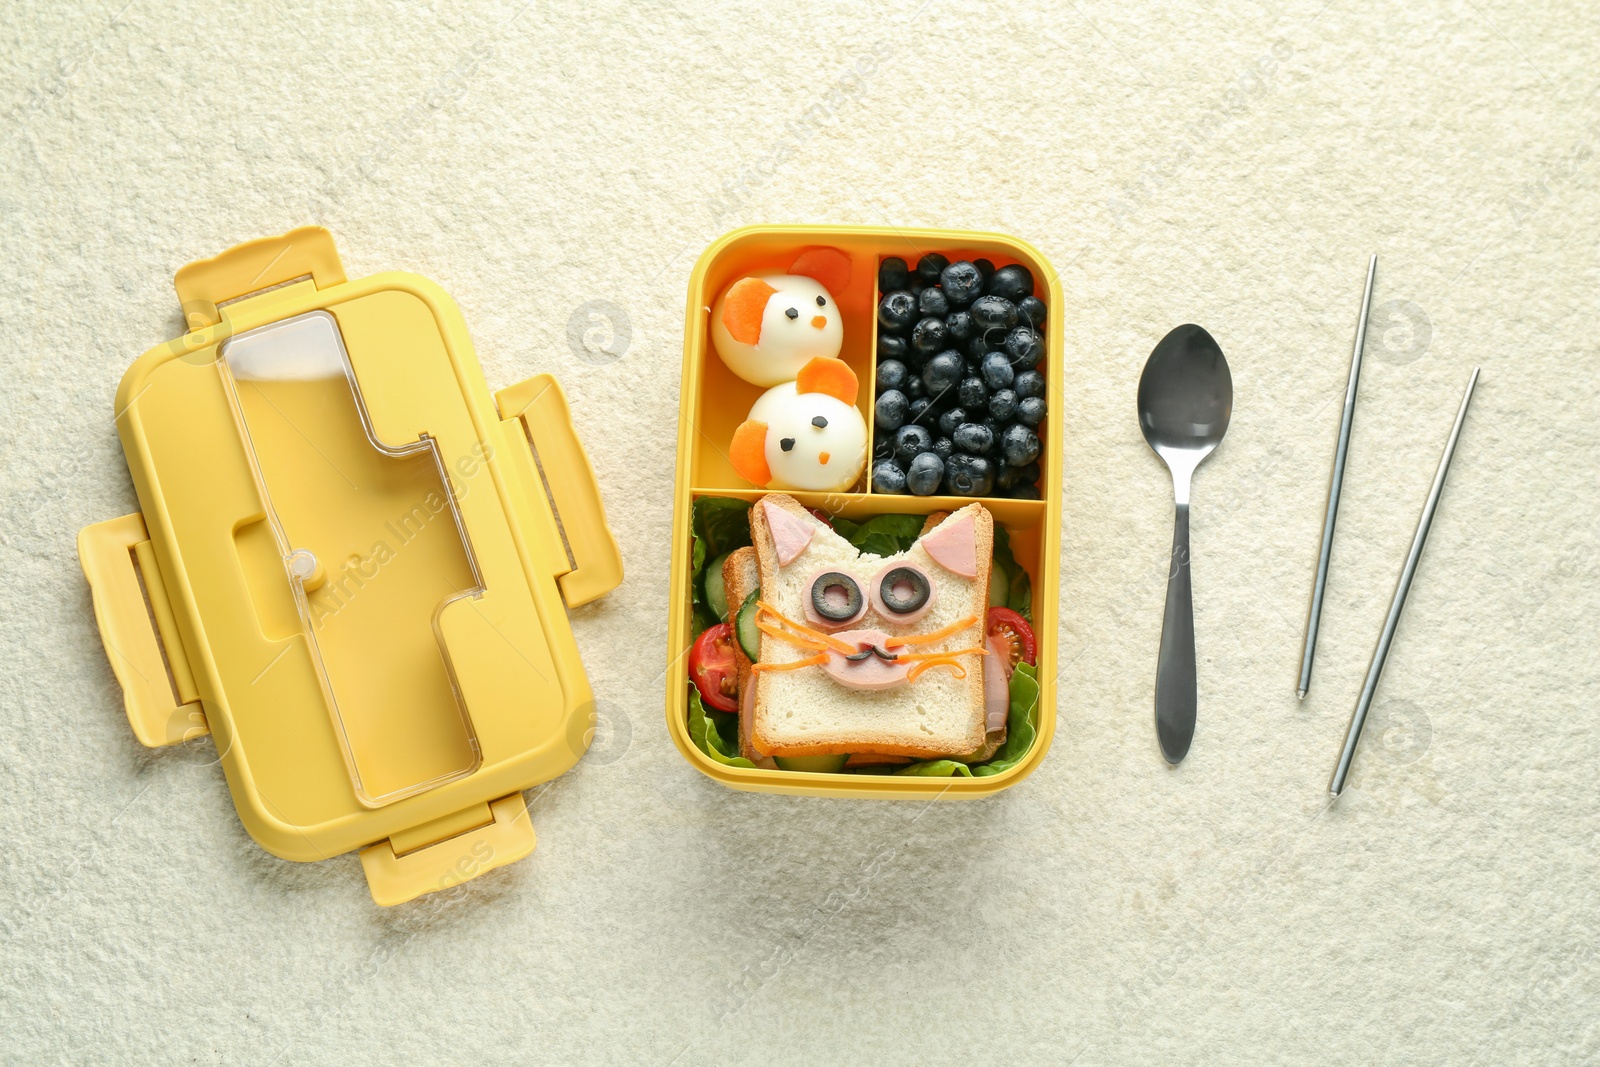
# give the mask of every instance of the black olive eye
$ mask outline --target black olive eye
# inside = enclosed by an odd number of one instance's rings
[[[886,573],[880,581],[879,596],[882,604],[895,614],[908,614],[918,610],[927,603],[931,591],[928,578],[919,570],[908,567],[896,567]]]
[[[826,299],[820,295],[816,297],[816,302],[819,307],[826,305]]]
[[[828,420],[823,416],[814,416],[810,423],[815,427],[820,429],[828,427]]]
[[[791,307],[785,311],[786,316],[792,320],[798,318],[799,313],[796,308]]]
[[[845,622],[857,616],[861,611],[863,603],[862,591],[854,578],[842,572],[826,572],[816,577],[811,588],[812,606],[818,616],[833,622]]]

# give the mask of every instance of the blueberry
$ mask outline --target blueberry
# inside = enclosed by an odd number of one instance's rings
[[[1030,370],[1037,366],[1043,353],[1042,337],[1029,326],[1018,326],[1007,334],[1004,343],[1004,348],[1017,370]]]
[[[1028,428],[1037,427],[1044,417],[1046,412],[1046,406],[1044,400],[1038,397],[1029,397],[1019,401],[1016,407],[1015,416],[1016,422]]]
[[[928,286],[939,284],[941,273],[949,263],[948,258],[938,253],[928,253],[919,260],[916,267],[917,276]]]
[[[1041,494],[1036,486],[1030,483],[1017,485],[1010,489],[1007,494],[1010,498],[1036,500],[1041,499]]]
[[[876,379],[876,389],[879,395],[891,390],[899,391],[904,388],[908,375],[908,371],[905,364],[896,359],[886,359],[877,364]]]
[[[915,495],[930,495],[936,492],[944,475],[944,461],[932,450],[917,454],[907,468],[906,479],[907,488]]]
[[[1045,384],[1044,376],[1036,370],[1024,370],[1015,375],[1013,387],[1019,398],[1038,398],[1044,396]]]
[[[956,428],[965,422],[969,421],[966,411],[960,407],[954,407],[941,414],[938,419],[938,428],[940,433],[946,437],[952,436]]]
[[[984,278],[975,265],[968,261],[960,261],[947,266],[941,273],[941,286],[950,303],[958,307],[965,307],[983,292]]]
[[[1037,482],[1041,473],[1040,465],[1036,460],[1019,469],[1019,481],[1031,484]]]
[[[980,363],[984,356],[993,350],[982,331],[975,333],[966,345],[965,351],[969,359],[975,364]]]
[[[906,486],[906,474],[893,460],[883,460],[874,464],[872,471],[872,487],[875,492],[893,494],[904,493]]]
[[[989,398],[988,409],[992,416],[1002,421],[1011,419],[1018,406],[1018,399],[1016,393],[1011,389],[1000,389]]]
[[[886,436],[877,436],[872,451],[872,458],[875,462],[890,459],[893,454],[892,441]]]
[[[958,393],[959,401],[963,406],[974,409],[981,409],[987,405],[990,391],[981,378],[974,376],[964,378],[960,383]]]
[[[1015,375],[1010,362],[1004,353],[993,352],[984,357],[981,367],[984,381],[992,389],[997,390],[1009,388],[1013,383]]]
[[[930,396],[939,394],[956,386],[964,369],[963,363],[959,354],[952,350],[947,350],[931,358],[924,367],[922,374],[924,384]]]
[[[1017,308],[1013,302],[991,294],[980,297],[971,305],[970,312],[977,328],[986,331],[994,330],[1009,331],[1017,325]]]
[[[888,359],[904,361],[909,346],[905,337],[885,332],[880,332],[877,343],[877,354],[880,359]]]
[[[930,407],[931,401],[924,396],[911,400],[908,411],[908,423],[918,423],[924,421],[923,417]]]
[[[997,419],[986,413],[980,422],[990,431],[990,447],[984,451],[991,456],[1000,457],[1001,453],[1000,441],[1003,431],[1007,428],[1008,424]]]
[[[958,454],[952,456],[946,465],[946,481],[951,491],[956,494],[972,496],[987,496],[992,491],[994,474],[993,465],[981,456]]]
[[[925,356],[941,351],[948,346],[948,332],[943,319],[931,316],[920,318],[913,329],[911,336],[912,347]]]
[[[958,426],[952,435],[954,445],[959,451],[974,455],[985,453],[993,446],[994,436],[990,428],[981,423],[968,422]]]
[[[984,258],[981,258],[974,261],[974,265],[979,271],[983,279],[985,288],[996,271],[992,262]]]
[[[990,294],[1015,302],[1032,295],[1034,287],[1034,281],[1030,271],[1018,263],[998,269],[990,280],[987,290]]]
[[[881,261],[878,276],[878,287],[880,292],[887,293],[906,288],[909,283],[909,272],[905,259],[898,257],[888,257]]]
[[[890,292],[883,297],[878,308],[879,323],[885,331],[896,334],[907,333],[916,319],[916,299],[910,291],[902,289]]]
[[[908,465],[917,454],[931,449],[933,436],[926,427],[914,424],[901,426],[894,434],[894,455],[896,460]]]
[[[996,464],[995,485],[1002,490],[1006,490],[1017,484],[1020,477],[1020,468],[1012,467],[1002,460]]]
[[[952,440],[947,436],[940,436],[935,439],[932,446],[932,451],[938,455],[942,460],[948,460],[955,451]]]
[[[958,343],[968,341],[974,334],[974,326],[969,311],[959,310],[949,314],[945,320],[947,330],[952,341]]]
[[[919,373],[910,373],[905,386],[903,390],[910,401],[926,397],[926,390],[921,377]]]
[[[913,275],[907,290],[912,294],[912,296],[919,299],[926,286],[917,276]]]
[[[1018,302],[1019,318],[1025,323],[1030,324],[1036,328],[1042,326],[1046,319],[1047,313],[1046,305],[1036,297],[1028,296]]]
[[[1001,447],[1006,461],[1013,466],[1024,466],[1036,459],[1040,451],[1040,443],[1036,434],[1027,427],[1019,424],[1013,424],[1005,429],[1001,436]]]
[[[891,388],[878,396],[875,403],[874,416],[875,425],[880,429],[886,431],[894,431],[904,424],[909,412],[909,400],[903,392]]]
[[[950,312],[950,302],[942,289],[937,287],[931,287],[923,290],[919,297],[919,308],[922,314],[942,318]]]

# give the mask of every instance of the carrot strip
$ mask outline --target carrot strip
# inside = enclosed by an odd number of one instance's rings
[[[907,676],[907,683],[910,684],[927,671],[939,667],[950,667],[954,672],[954,678],[959,680],[965,678],[967,673],[964,667],[954,660],[947,660],[941,659],[932,661],[915,663],[909,670]]]
[[[788,618],[764,601],[757,600],[758,608],[815,642],[821,642],[818,646],[830,649],[844,655],[854,654],[857,650],[848,644],[829,635]],[[802,643],[792,635],[777,634],[788,638],[796,644]],[[758,615],[758,627],[761,622]]]
[[[891,648],[932,643],[951,636],[973,625],[978,621],[976,617],[966,617],[941,629],[924,634],[890,638],[885,643],[885,648]]]
[[[755,672],[768,671],[785,671],[820,665],[827,661],[827,654],[823,652],[813,656],[786,663],[777,664],[761,662],[753,664],[751,669]]]
[[[897,655],[897,659],[903,661],[925,661],[957,657],[969,654],[988,655],[988,650],[978,647],[951,650],[947,652],[929,653],[901,653]]]

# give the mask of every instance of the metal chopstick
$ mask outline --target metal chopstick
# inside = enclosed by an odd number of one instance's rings
[[[1343,749],[1329,786],[1331,796],[1337,798],[1342,791],[1410,587],[1436,510],[1479,374],[1478,367],[1472,373],[1428,496],[1384,626],[1372,659],[1364,686],[1353,715]]]
[[[1303,700],[1309,689],[1314,655],[1327,580],[1335,522],[1350,439],[1367,324],[1371,303],[1377,257],[1374,253],[1370,258],[1355,339],[1329,491],[1314,589],[1307,622],[1303,655],[1298,686],[1298,697]]]

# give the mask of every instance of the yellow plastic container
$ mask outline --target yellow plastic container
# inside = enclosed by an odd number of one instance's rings
[[[1008,236],[951,230],[910,230],[831,226],[755,226],[727,233],[704,251],[690,277],[686,318],[673,527],[666,706],[667,727],[682,756],[706,775],[732,788],[770,793],[868,798],[968,798],[991,795],[1020,781],[1036,768],[1051,744],[1055,726],[1060,490],[1062,438],[1062,294],[1058,276],[1037,249]],[[1048,414],[1041,426],[1041,501],[979,498],[1008,532],[1013,553],[1032,581],[1038,651],[1038,735],[1026,758],[1006,772],[986,777],[956,778],[821,773],[722,766],[698,750],[689,736],[687,654],[693,639],[691,615],[691,507],[699,496],[723,496],[754,500],[765,494],[736,474],[725,454],[729,440],[763,390],[736,377],[715,354],[709,339],[710,310],[718,295],[741,275],[758,271],[785,271],[800,251],[815,246],[837,247],[852,258],[849,290],[834,294],[844,320],[843,357],[862,383],[857,404],[872,427],[877,345],[877,276],[880,259],[897,255],[913,266],[924,253],[939,252],[954,260],[986,258],[999,267],[1018,262],[1033,272],[1037,294],[1048,306],[1045,359],[1040,366],[1046,377]],[[879,514],[923,514],[964,506],[970,498],[877,494],[864,479],[859,491],[840,493],[790,492],[801,504],[859,520]]]
[[[561,391],[545,374],[490,395],[457,307],[441,289],[421,277],[393,272],[348,282],[328,231],[311,226],[243,245],[181,269],[175,280],[189,332],[142,355],[126,373],[116,397],[116,421],[142,512],[86,527],[77,539],[100,630],[136,736],[147,746],[170,745],[211,732],[242,823],[263,848],[285,859],[310,862],[358,849],[373,897],[386,906],[458,883],[531,853],[536,841],[520,791],[565,772],[581,757],[592,735],[593,701],[564,609],[600,596],[621,582],[621,560]]]

